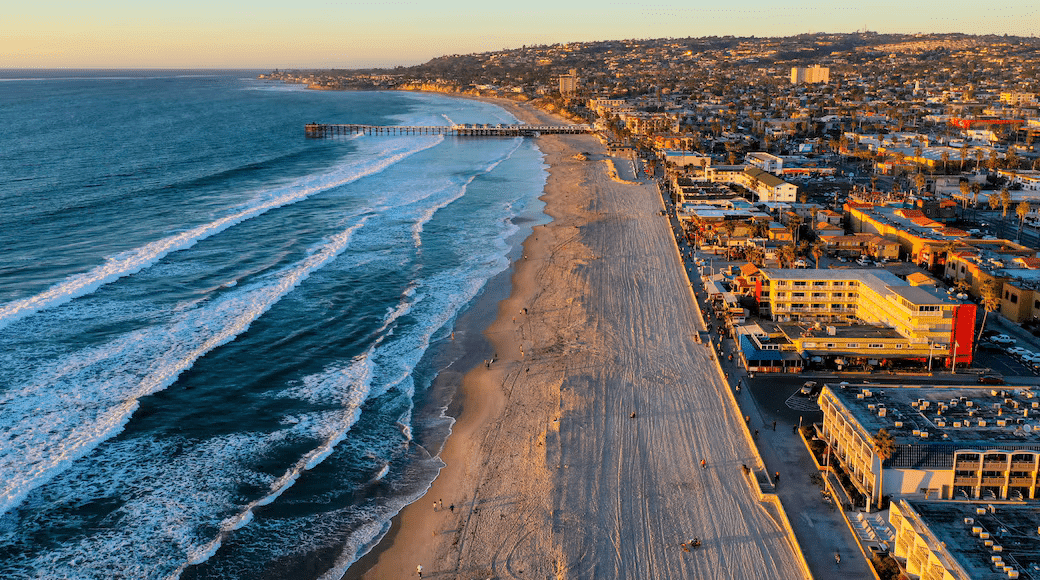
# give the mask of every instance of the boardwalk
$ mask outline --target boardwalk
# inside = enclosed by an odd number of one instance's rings
[[[323,138],[358,134],[391,136],[400,135],[432,135],[500,137],[535,136],[543,134],[577,134],[594,132],[594,128],[589,125],[523,125],[483,124],[459,124],[447,126],[387,126],[352,124],[330,124],[310,123],[305,126],[306,137]]]

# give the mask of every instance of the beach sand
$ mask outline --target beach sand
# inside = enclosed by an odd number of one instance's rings
[[[535,228],[524,244],[523,256],[513,264],[512,289],[486,333],[498,358],[489,368],[482,364],[461,378],[462,411],[440,455],[446,465],[424,498],[402,510],[382,543],[349,570],[344,578],[389,579],[416,577],[416,566],[422,564],[424,578],[802,578],[790,540],[748,488],[740,466],[757,462],[740,430],[742,419],[732,405],[705,347],[691,338],[701,325],[666,218],[658,215],[662,202],[653,184],[610,179],[604,147],[588,134],[537,137],[550,169],[543,199],[552,222]],[[559,120],[527,106],[500,102],[525,122],[560,124]],[[697,535],[705,545],[687,553],[678,544]],[[579,151],[593,154],[586,162],[574,158]],[[618,160],[619,171],[624,172],[628,161]]]

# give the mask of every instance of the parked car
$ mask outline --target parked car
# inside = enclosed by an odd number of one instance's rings
[[[1000,334],[990,338],[991,342],[1002,345],[1012,345],[1016,343],[1016,340],[1005,334]]]
[[[807,396],[810,395],[817,384],[815,381],[806,381],[800,389],[800,393]]]

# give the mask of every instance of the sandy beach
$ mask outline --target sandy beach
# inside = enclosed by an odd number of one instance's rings
[[[446,465],[424,498],[402,510],[384,541],[346,574],[346,578],[389,579],[416,577],[416,565],[422,565],[424,578],[802,578],[794,550],[782,527],[753,496],[740,467],[757,461],[741,432],[742,422],[704,346],[691,338],[701,326],[666,218],[658,215],[662,202],[654,185],[611,178],[603,147],[593,135],[539,136],[550,173],[543,198],[552,222],[535,228],[524,244],[523,257],[513,264],[512,289],[486,333],[498,358],[467,373],[461,383],[462,412],[440,455]],[[525,122],[560,123],[558,119],[524,105],[500,102]],[[699,536],[704,546],[691,552],[681,550],[680,543]],[[579,151],[592,154],[587,161],[574,158]],[[617,160],[620,174],[628,160]]]

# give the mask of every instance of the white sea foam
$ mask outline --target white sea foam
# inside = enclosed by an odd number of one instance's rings
[[[295,483],[303,472],[313,469],[333,453],[337,445],[344,440],[361,415],[361,408],[370,392],[372,371],[371,353],[383,339],[379,337],[364,355],[357,357],[347,368],[332,368],[318,374],[306,376],[301,382],[306,386],[285,390],[277,396],[302,398],[309,400],[338,400],[342,407],[334,423],[326,425],[327,437],[321,444],[303,456],[270,486],[270,491],[264,496],[250,503],[237,515],[227,519],[221,526],[221,532],[207,544],[196,549],[193,553],[213,555],[229,533],[245,525],[252,520],[254,508],[271,504]],[[407,310],[403,299],[401,304],[388,315],[381,330],[385,330]],[[178,578],[188,566],[202,562],[196,558],[192,558],[167,577],[173,579]],[[387,469],[384,465],[382,477]]]
[[[201,356],[233,339],[312,273],[331,261],[346,249],[354,232],[365,224],[367,218],[330,238],[318,251],[282,273],[271,283],[257,282],[198,308],[182,313],[172,325],[133,332],[109,344],[64,359],[50,368],[41,370],[25,384],[0,393],[0,406],[5,410],[0,422],[0,515],[21,502],[28,493],[88,453],[103,441],[121,431],[138,406],[138,399],[168,387]]]
[[[432,147],[443,141],[443,137],[437,137],[405,140],[407,146],[401,150],[384,152],[379,157],[360,164],[351,164],[337,171],[316,177],[310,177],[266,193],[221,218],[145,245],[107,258],[103,264],[83,273],[73,275],[35,295],[0,306],[0,328],[42,309],[56,306],[93,292],[102,286],[151,266],[170,253],[188,248],[239,223],[263,214],[273,209],[298,202],[312,196],[380,172],[414,154]]]

